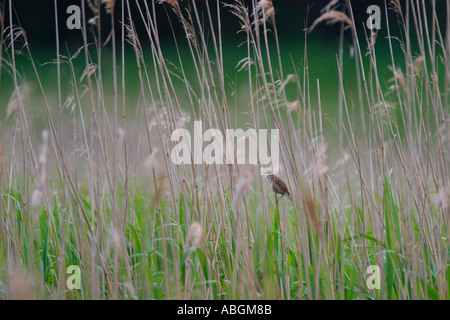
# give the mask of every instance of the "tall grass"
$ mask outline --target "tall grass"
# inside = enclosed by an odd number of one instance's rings
[[[427,6],[424,1],[384,1],[383,27],[388,29],[387,39],[377,39],[377,34],[355,24],[351,1],[331,1],[314,21],[305,23],[305,49],[299,73],[285,74],[276,21],[277,13],[271,1],[204,1],[187,1],[81,0],[84,45],[75,52],[65,52],[59,38],[57,11],[55,0],[57,103],[44,88],[31,48],[9,2],[8,19],[0,18],[3,41],[0,56],[2,75],[15,83],[2,131],[1,148],[0,299],[99,299],[449,299],[450,276],[448,123],[450,71],[450,8],[447,3],[446,21],[438,21],[434,0]],[[295,203],[274,201],[274,196],[260,173],[260,165],[175,165],[170,159],[172,131],[177,128],[190,128],[193,121],[202,121],[204,130],[215,127],[223,131],[241,125],[244,112],[246,129],[276,128],[280,133],[281,177],[286,181]],[[342,28],[336,63],[339,74],[337,105],[336,138],[323,133],[331,124],[324,116],[322,82],[309,76],[316,66],[309,63],[308,39],[314,37],[315,27],[325,22]],[[248,92],[235,91],[246,96],[250,104],[237,111],[228,84],[221,22],[225,11],[233,14],[247,53],[235,67],[248,74]],[[164,6],[171,25],[179,24],[185,34],[173,33],[179,61],[167,61],[159,36],[156,6]],[[343,37],[351,37],[355,51],[353,71],[357,79],[356,97],[345,87]],[[34,127],[32,105],[26,91],[27,80],[33,78],[45,107],[45,130]],[[376,50],[378,41],[386,41],[390,47],[392,78],[388,89],[379,75]],[[127,69],[131,64],[138,69],[139,105],[134,115],[127,109]],[[66,285],[68,265],[81,267],[82,290],[69,290]],[[368,266],[380,266],[381,289],[369,289],[366,284]],[[26,55],[34,73],[24,75],[16,62],[17,52]],[[105,17],[114,32],[104,40],[100,28]],[[288,83],[297,86],[297,100],[289,100],[286,92]],[[390,24],[399,22],[402,34],[391,34]],[[70,87],[61,82],[61,71],[70,75]],[[84,59],[84,70],[80,72],[73,63],[77,59]],[[112,66],[102,59],[106,51],[112,54]],[[145,34],[137,34],[135,24],[144,24]],[[125,50],[133,49],[134,61],[127,60]],[[400,41],[402,56],[393,52]],[[113,78],[104,79],[105,68]],[[196,74],[186,73],[188,64]],[[356,119],[355,110],[359,110],[361,119]],[[330,152],[330,143],[339,145]]]

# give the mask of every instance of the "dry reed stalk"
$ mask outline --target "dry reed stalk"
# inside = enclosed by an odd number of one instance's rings
[[[259,14],[261,18],[258,22],[259,23],[264,23],[268,21],[273,25],[275,25],[275,10],[273,6],[273,4],[271,0],[260,0],[257,4],[255,9]]]
[[[344,13],[340,11],[332,10],[325,12],[319,17],[315,20],[309,29],[309,32],[313,32],[312,31],[319,23],[324,22],[328,25],[331,25],[340,22],[344,22],[346,25],[345,29],[346,28],[352,28],[353,30],[353,23],[348,16]]]
[[[4,152],[2,135],[0,135],[0,193],[1,191],[3,194],[3,189],[4,185],[3,186],[4,179],[3,181],[5,171],[6,161]],[[2,205],[0,208],[4,209],[3,204],[4,206],[4,202],[2,201],[1,201]]]
[[[3,7],[4,6],[0,5],[0,30],[3,30],[4,26],[4,20]]]
[[[35,187],[32,193],[31,199],[31,203],[33,207],[37,207],[41,204],[45,194],[46,176],[47,153],[48,145],[48,132],[45,130],[41,132],[42,142],[40,149],[38,161],[37,180],[35,184]]]

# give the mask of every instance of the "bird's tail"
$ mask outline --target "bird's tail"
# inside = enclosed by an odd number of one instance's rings
[[[290,193],[287,193],[288,198],[290,199],[293,204],[294,204],[294,202],[292,196],[291,197]]]

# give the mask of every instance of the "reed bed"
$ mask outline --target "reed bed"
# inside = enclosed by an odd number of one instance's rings
[[[25,30],[21,30],[10,0],[0,16],[2,41],[0,47],[1,77],[9,77],[15,86],[8,104],[6,120],[1,123],[0,168],[0,299],[449,299],[450,271],[449,159],[450,7],[447,2],[446,22],[436,19],[436,1],[383,1],[383,27],[388,29],[388,38],[378,39],[377,34],[355,23],[351,0],[329,2],[318,17],[305,23],[305,51],[297,73],[285,74],[276,22],[277,12],[271,1],[119,0],[81,0],[83,46],[69,54],[59,42],[58,17],[55,13],[56,35],[56,97],[45,90]],[[171,133],[178,128],[192,129],[193,121],[202,121],[204,131],[209,128],[279,129],[280,135],[280,176],[286,182],[295,203],[285,199],[277,203],[258,165],[175,165],[171,160]],[[341,38],[350,37],[354,48],[354,67],[343,69],[343,41],[337,49],[336,64],[339,74],[336,119],[326,119],[323,112],[323,81],[309,76],[316,66],[309,64],[308,40],[315,35],[315,28],[328,23],[341,30]],[[228,83],[221,20],[225,12],[235,15],[235,26],[247,54],[235,63],[237,69],[247,74],[248,90],[238,91],[249,103],[237,109]],[[167,18],[184,32],[173,36],[179,58],[168,62],[159,37],[156,6],[164,6]],[[392,79],[379,78],[376,49],[380,40],[389,43]],[[127,68],[138,68],[138,106],[133,114],[127,104]],[[69,290],[67,286],[67,266],[80,266],[82,288]],[[380,289],[369,289],[366,282],[371,264],[380,267]],[[35,100],[43,101],[45,124],[38,128],[33,121]],[[16,62],[17,54],[25,55],[34,73],[24,75]],[[358,80],[355,97],[344,84],[350,69]],[[106,24],[119,31],[102,38],[101,26]],[[39,98],[30,98],[27,87],[32,78]],[[288,98],[286,86],[296,86],[297,100]],[[388,26],[399,22],[402,34],[391,34]],[[74,60],[84,60],[84,70],[76,70]],[[145,34],[137,34],[136,23],[145,26]],[[61,74],[70,76],[70,84],[61,82]],[[323,133],[334,124],[334,135]],[[392,48],[400,43],[401,56]],[[124,53],[132,49],[132,62]],[[110,54],[112,63],[101,58]],[[131,5],[139,10],[132,16]]]

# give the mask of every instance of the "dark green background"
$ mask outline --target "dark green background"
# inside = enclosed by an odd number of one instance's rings
[[[306,35],[305,30],[320,15],[320,11],[329,1],[311,1],[275,0],[277,30],[280,38],[281,54],[285,76],[294,72],[303,73],[305,46],[305,36],[307,36],[307,46],[310,83],[311,103],[313,108],[317,108],[317,78],[320,82],[322,107],[326,120],[336,123],[338,88],[337,60],[339,43],[339,24],[329,26],[322,22],[312,33]],[[13,24],[21,26],[25,31],[46,92],[51,103],[57,105],[56,66],[50,63],[56,58],[54,0],[13,0]],[[224,48],[224,61],[228,94],[231,99],[233,109],[248,110],[247,72],[238,73],[235,68],[238,62],[247,55],[246,45],[239,46],[245,41],[245,33],[237,33],[240,27],[237,18],[230,13],[228,8],[221,6],[222,18],[222,32]],[[195,75],[183,30],[169,6],[154,4],[162,50],[167,60],[179,65],[173,32],[181,53],[185,70],[190,77]],[[389,86],[388,79],[392,78],[392,73],[389,69],[391,61],[388,45],[384,1],[353,1],[352,5],[356,26],[359,31],[358,37],[364,54],[367,49],[364,24],[368,16],[366,10],[368,5],[376,4],[380,6],[382,19],[376,45],[378,72],[384,90]],[[58,0],[59,35],[62,55],[73,55],[83,43],[81,31],[66,29],[67,7],[72,4],[80,5],[81,1]],[[353,45],[350,31],[346,31],[344,38],[344,83],[350,108],[358,112],[360,108],[357,104],[355,61],[350,54]],[[134,53],[127,43],[126,48],[126,93],[127,109],[133,113],[138,107],[139,84]],[[14,89],[11,76],[3,70],[0,82],[0,119],[4,119],[8,102]],[[105,91],[112,87],[112,65],[111,42],[102,48],[102,73]],[[131,9],[144,51],[146,58],[151,66],[151,55],[148,49],[149,42],[134,1],[130,0]],[[20,80],[33,84],[36,80],[27,57],[19,54],[17,58],[17,68],[21,76]],[[35,105],[33,112],[33,121],[38,121],[46,116],[42,105],[42,101],[36,85],[32,85],[32,100]],[[63,102],[72,89],[70,85],[70,71],[67,66],[62,65],[62,96]],[[402,40],[403,35],[399,28],[398,19],[392,10],[388,9],[391,34]],[[102,9],[102,40],[105,40],[111,29],[109,16]],[[444,31],[446,23],[446,10],[445,1],[437,1],[440,25]],[[116,35],[120,40],[121,16],[121,0],[117,0],[115,9]],[[397,66],[405,70],[404,59],[398,42],[393,41]],[[300,99],[295,83],[287,86],[288,97],[290,101]],[[80,55],[73,63],[80,76],[85,66],[84,56]],[[204,10],[204,0],[197,1],[203,19],[207,25],[207,17]],[[178,93],[182,99],[184,95],[182,81],[174,80],[181,88]],[[411,34],[413,54],[418,55],[419,51]],[[7,1],[1,0],[5,9],[5,17],[9,16]],[[364,55],[364,64],[369,68],[369,57]],[[92,29],[89,33],[89,42],[94,43]],[[5,59],[10,59],[10,51],[2,53]],[[212,9],[215,10],[216,1],[209,0]],[[95,46],[91,46],[92,56],[95,62]],[[87,8],[86,13],[88,18],[92,17],[92,12]],[[277,59],[274,45],[272,49],[273,58]],[[345,1],[342,1],[339,7],[342,11]],[[9,19],[5,19],[5,27],[9,25]],[[180,1],[184,7],[189,1]],[[146,1],[152,7],[153,1]],[[3,51],[9,42],[5,41]],[[18,42],[16,48],[22,48]],[[191,81],[195,88],[195,80]],[[406,1],[400,1],[404,6]],[[426,1],[428,9],[430,4]],[[173,71],[178,72],[174,66]]]

